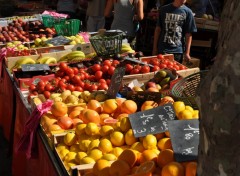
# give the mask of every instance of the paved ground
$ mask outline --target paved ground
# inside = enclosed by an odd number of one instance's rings
[[[2,129],[0,126],[0,176],[9,176],[13,175],[11,173],[11,158],[8,153],[8,141],[4,138]]]

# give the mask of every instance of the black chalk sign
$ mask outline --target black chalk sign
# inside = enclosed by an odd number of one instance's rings
[[[55,46],[69,44],[67,43],[71,42],[71,40],[66,38],[62,36],[59,36],[55,37],[46,41],[47,44],[51,44]]]
[[[125,68],[126,70],[125,66],[120,66],[122,67],[117,67],[114,71],[114,72],[111,78],[111,82],[107,92],[108,97],[112,98],[116,98],[116,96],[120,88],[122,81],[123,77],[125,74]]]
[[[145,136],[149,134],[156,134],[168,131],[168,121],[174,120],[175,118],[175,112],[172,104],[165,104],[167,105],[157,107],[149,110],[139,112],[132,114],[129,115],[130,122],[134,133],[135,138],[136,137],[140,137]]]
[[[176,120],[172,121],[169,121],[168,124],[171,140],[174,153],[175,160],[178,162],[192,161],[197,159],[198,154],[199,136],[199,120]]]
[[[32,71],[46,71],[50,70],[50,68],[48,64],[22,64],[22,66],[21,67],[23,72]]]
[[[153,65],[140,61],[140,60],[128,57],[123,58],[128,61],[129,61],[140,64],[145,65],[149,65],[147,66],[153,67]]]

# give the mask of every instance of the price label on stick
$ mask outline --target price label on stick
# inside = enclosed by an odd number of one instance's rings
[[[125,66],[120,66],[122,67],[117,67],[115,70],[113,75],[112,76],[110,85],[108,89],[107,94],[110,98],[116,98],[116,96],[120,88],[122,81],[123,77],[125,74]]]
[[[168,131],[168,121],[174,120],[175,118],[175,112],[172,104],[166,104],[166,105],[153,108],[149,110],[139,112],[132,114],[129,115],[130,122],[134,133],[135,138],[136,137],[140,137],[145,136],[149,134],[154,134],[161,133],[167,131]]]
[[[149,64],[146,63],[136,59],[128,57],[123,58],[128,61],[129,61],[140,64],[145,65],[149,65],[147,66],[153,67],[153,65]]]
[[[50,68],[48,64],[23,64],[21,67],[23,72],[30,71],[46,71],[50,70]]]
[[[199,120],[175,120],[173,121],[169,121],[168,124],[171,140],[172,145],[174,153],[174,156],[177,162],[182,162],[196,160],[198,155],[199,135]]]

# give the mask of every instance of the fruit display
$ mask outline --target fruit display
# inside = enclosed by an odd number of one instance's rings
[[[80,62],[84,60],[85,60],[86,56],[85,56],[84,52],[80,51],[72,51],[72,52],[63,56],[59,59],[59,62]]]
[[[21,68],[21,65],[24,64],[34,64],[37,62],[35,60],[30,57],[24,57],[20,58],[19,60],[17,60],[15,64],[10,70]]]

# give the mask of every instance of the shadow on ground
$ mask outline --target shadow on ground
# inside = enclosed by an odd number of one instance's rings
[[[11,163],[11,157],[8,152],[9,150],[9,146],[8,142],[4,136],[2,128],[0,126],[0,176],[10,176],[12,175],[11,170],[12,161]]]

